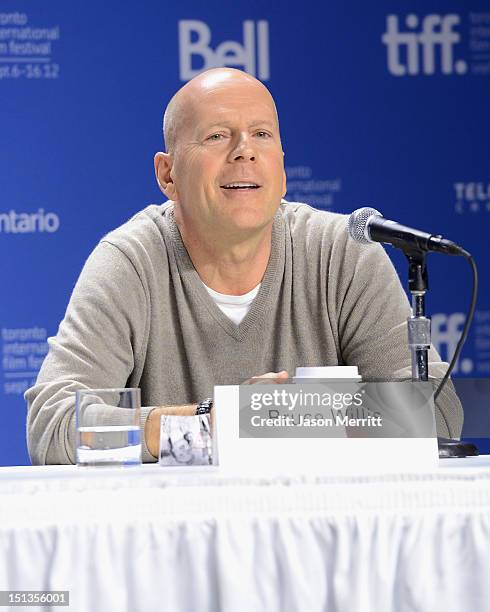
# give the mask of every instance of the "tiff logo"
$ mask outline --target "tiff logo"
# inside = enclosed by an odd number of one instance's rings
[[[466,318],[464,313],[454,313],[450,314],[438,313],[431,316],[431,338],[433,346],[443,358],[445,357],[448,362],[452,359],[462,332]],[[473,371],[474,367],[473,361],[469,358],[461,359],[461,363],[456,362],[453,373],[461,372],[467,374]]]
[[[179,44],[180,78],[183,82],[189,80],[204,70],[217,67],[239,67],[263,81],[270,79],[269,56],[269,36],[268,21],[261,21],[256,22],[249,20],[243,21],[243,44],[239,42],[230,40],[224,41],[213,50],[210,45],[211,39],[211,30],[205,22],[196,20],[180,20],[179,25]],[[199,57],[202,64],[199,68],[193,68],[193,57]],[[257,50],[254,49],[256,41]]]
[[[440,71],[445,75],[456,73],[461,75],[467,72],[467,65],[465,61],[461,60],[454,62],[453,57],[453,48],[461,39],[460,34],[454,29],[460,24],[460,16],[455,14],[442,15],[430,14],[422,18],[421,29],[416,31],[420,27],[419,16],[410,13],[405,19],[405,25],[411,31],[399,32],[398,15],[388,15],[386,22],[386,31],[382,36],[382,41],[387,47],[387,62],[389,71],[393,76],[416,75],[422,73],[428,75],[434,74],[436,70],[436,58],[440,54]]]

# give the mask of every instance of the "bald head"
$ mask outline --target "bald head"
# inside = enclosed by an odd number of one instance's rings
[[[154,159],[155,173],[160,187],[167,198],[174,203],[177,225],[189,240],[204,236],[209,245],[214,245],[216,240],[240,242],[244,237],[269,240],[273,218],[286,191],[284,159],[275,104],[270,93],[262,83],[242,71],[225,68],[206,71],[191,80],[178,91],[168,105],[164,120],[164,135],[167,152],[156,152]]]
[[[229,88],[231,94],[241,90],[251,93],[255,90],[262,97],[267,97],[273,107],[277,125],[278,121],[277,110],[273,99],[268,89],[258,80],[245,72],[231,68],[215,68],[201,73],[188,82],[172,97],[164,113],[163,128],[166,151],[172,154],[178,146],[179,136],[183,128],[191,122],[196,109],[203,96],[212,95],[213,91]]]

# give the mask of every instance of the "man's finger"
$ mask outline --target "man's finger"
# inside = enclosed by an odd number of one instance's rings
[[[252,378],[244,382],[243,384],[270,384],[279,383],[287,380],[289,376],[287,371],[284,370],[279,372],[270,372],[260,375],[255,376]]]

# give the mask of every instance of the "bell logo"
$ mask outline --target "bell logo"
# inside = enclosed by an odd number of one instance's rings
[[[443,15],[431,14],[422,18],[421,31],[399,32],[398,15],[388,15],[386,22],[386,31],[382,36],[382,42],[387,46],[387,63],[389,72],[395,76],[417,75],[421,72],[426,75],[433,75],[436,71],[436,58],[440,57],[440,70],[442,74],[447,75],[455,73],[460,75],[467,72],[468,66],[464,60],[453,62],[453,47],[462,40],[460,34],[454,30],[460,22],[460,15],[453,14]],[[419,16],[410,13],[405,19],[405,25],[410,30],[416,30],[419,26]]]
[[[205,22],[196,20],[180,20],[179,25],[179,45],[180,77],[181,81],[187,81],[203,71],[214,67],[241,67],[248,73],[266,82],[270,77],[269,60],[269,38],[268,21],[243,21],[243,43],[230,40],[224,41],[213,50],[210,45],[211,39],[211,30]],[[196,55],[201,59],[199,68],[193,68],[193,59]],[[257,42],[257,54],[255,50],[255,38]]]

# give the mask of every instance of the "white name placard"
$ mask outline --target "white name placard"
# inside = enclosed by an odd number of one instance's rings
[[[350,437],[345,428],[339,426],[331,437],[249,437],[240,425],[240,386],[216,386],[214,396],[215,414],[214,437],[220,471],[238,474],[260,475],[271,474],[319,475],[409,472],[426,472],[438,469],[438,449],[436,437],[392,437]]]

